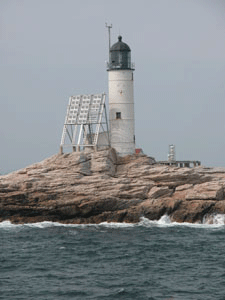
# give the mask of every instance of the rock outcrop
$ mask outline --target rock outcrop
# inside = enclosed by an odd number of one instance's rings
[[[202,167],[190,168],[180,168],[172,166],[157,165],[154,159],[144,155],[134,155],[123,157],[118,157],[113,149],[94,152],[74,152],[61,155],[57,154],[41,162],[15,172],[0,177],[0,221],[9,220],[16,223],[48,221],[56,221],[66,223],[99,223],[104,221],[111,222],[138,222],[141,216],[157,221],[163,214],[168,214],[173,221],[182,222],[202,222],[203,218],[218,213],[225,214],[225,170],[221,168],[206,168]]]

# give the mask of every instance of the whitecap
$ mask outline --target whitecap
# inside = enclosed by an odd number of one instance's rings
[[[108,228],[122,228],[133,227],[137,224],[132,223],[128,223],[122,222],[123,223],[111,222],[103,222],[97,225],[102,226]]]
[[[7,220],[7,221],[0,222],[0,229],[3,228],[3,229],[20,228],[38,228],[42,229],[50,227],[77,227],[81,226],[79,224],[62,224],[64,223],[46,221],[33,223],[15,224],[14,224]],[[82,226],[84,226],[85,225],[81,225]]]
[[[30,223],[26,223],[23,225],[27,227],[42,228],[46,228],[56,226],[54,227],[60,226],[64,226],[67,224],[58,223],[58,222],[42,221],[44,222]]]

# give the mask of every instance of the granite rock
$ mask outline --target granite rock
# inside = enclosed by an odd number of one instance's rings
[[[0,177],[0,221],[9,220],[16,223],[48,221],[56,221],[66,223],[99,223],[104,221],[111,222],[138,222],[142,216],[156,221],[165,214],[169,215],[173,221],[182,222],[202,222],[206,216],[225,213],[225,170],[221,168],[207,168],[201,167],[191,168],[181,168],[156,164],[154,159],[143,154],[118,157],[114,149],[110,149],[94,152],[76,152],[64,154],[56,154],[39,163],[34,164],[25,168]]]

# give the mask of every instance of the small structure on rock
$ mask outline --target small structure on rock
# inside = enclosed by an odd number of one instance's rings
[[[168,161],[171,162],[175,162],[176,160],[176,158],[175,145],[172,144],[170,145],[169,146]]]
[[[171,144],[169,147],[168,160],[166,161],[159,161],[156,163],[164,165],[170,165],[180,167],[189,167],[187,168],[199,166],[201,165],[201,162],[196,160],[192,161],[188,160],[177,161],[176,158],[175,145]]]

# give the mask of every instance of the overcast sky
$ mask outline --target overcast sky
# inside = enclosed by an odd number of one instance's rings
[[[108,59],[108,37],[105,22],[112,23],[112,43],[116,42],[119,33],[131,49],[132,60],[135,64],[134,78],[136,139],[137,147],[142,147],[145,153],[159,160],[167,160],[168,144],[176,144],[177,159],[200,160],[204,166],[225,166],[225,0],[212,0],[93,0],[0,0],[0,173],[6,173],[39,161],[58,152],[69,95],[108,92],[108,76],[105,63]]]

